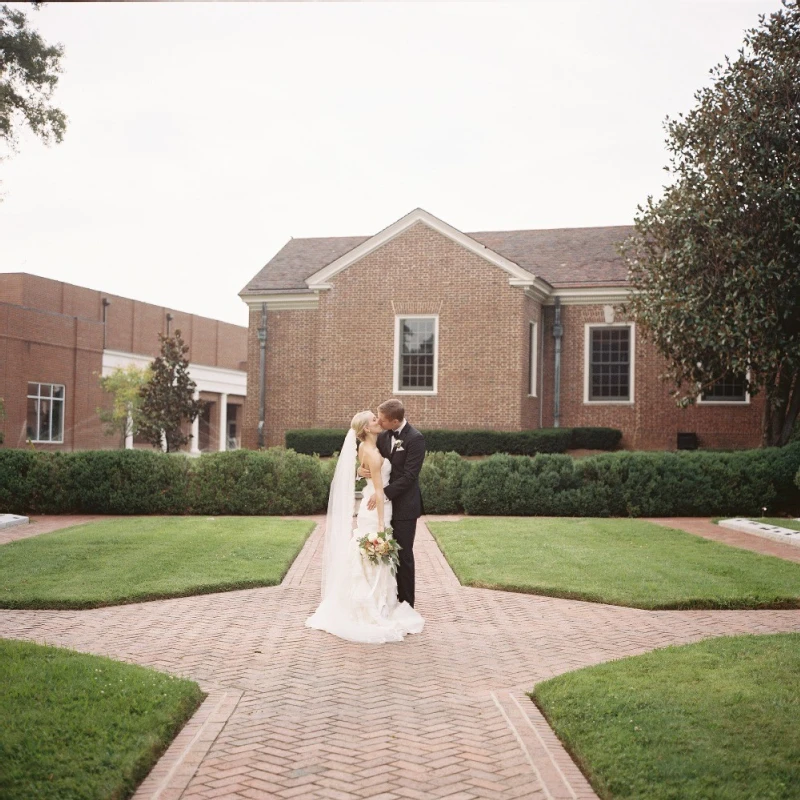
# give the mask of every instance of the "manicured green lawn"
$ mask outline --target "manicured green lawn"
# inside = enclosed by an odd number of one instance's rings
[[[136,517],[91,523],[0,546],[0,607],[65,609],[94,607],[279,584],[313,527],[312,521],[256,517]]]
[[[469,518],[456,522],[428,522],[430,530],[463,585],[500,589],[650,609],[725,608],[800,608],[800,565],[742,550],[641,520],[611,519],[493,517],[489,518]]]
[[[774,525],[793,530],[800,530],[800,521],[792,519],[780,518],[749,518],[753,521],[769,525]]]
[[[727,637],[679,647],[670,647],[642,655],[572,672],[537,685],[531,695],[601,798],[619,800],[787,800],[800,798],[800,691],[796,677],[800,674],[800,634]]]
[[[37,798],[59,800],[104,800],[129,797],[205,697],[197,684],[151,670],[62,649],[0,639],[0,796],[6,800],[30,800]]]

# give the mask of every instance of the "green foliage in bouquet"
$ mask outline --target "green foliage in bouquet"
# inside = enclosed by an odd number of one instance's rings
[[[361,555],[375,565],[388,564],[394,575],[399,565],[399,551],[401,547],[393,535],[392,528],[387,526],[383,531],[365,534],[358,538],[358,544]]]

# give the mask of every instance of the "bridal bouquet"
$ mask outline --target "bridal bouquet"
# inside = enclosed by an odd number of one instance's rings
[[[381,532],[372,532],[359,536],[360,531],[356,531],[359,549],[363,557],[367,559],[372,563],[377,565],[383,563],[388,564],[393,575],[399,564],[399,554],[400,546],[392,535],[392,529],[388,527]]]

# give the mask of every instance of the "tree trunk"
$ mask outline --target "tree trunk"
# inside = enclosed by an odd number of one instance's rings
[[[766,394],[762,428],[762,446],[783,446],[788,442],[800,408],[800,381],[797,374],[793,374],[784,368],[780,374],[766,384]]]
[[[779,432],[777,444],[782,447],[789,442],[792,432],[800,410],[800,376],[795,374],[791,383],[791,387],[786,399],[786,412],[781,430]]]

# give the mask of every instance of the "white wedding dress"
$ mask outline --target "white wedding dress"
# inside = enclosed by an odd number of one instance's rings
[[[422,632],[424,619],[406,602],[398,603],[396,581],[389,565],[382,563],[375,565],[361,555],[358,545],[358,537],[378,530],[377,508],[371,511],[367,508],[368,500],[375,493],[371,480],[365,486],[357,517],[357,529],[352,532],[341,555],[341,563],[337,578],[324,594],[323,600],[313,615],[307,619],[306,626],[328,632],[346,640],[362,643],[381,643],[401,641],[406,634]],[[381,470],[382,485],[387,486],[392,464],[385,458]],[[384,519],[386,527],[390,525],[392,510],[391,502],[386,500],[384,506]]]

